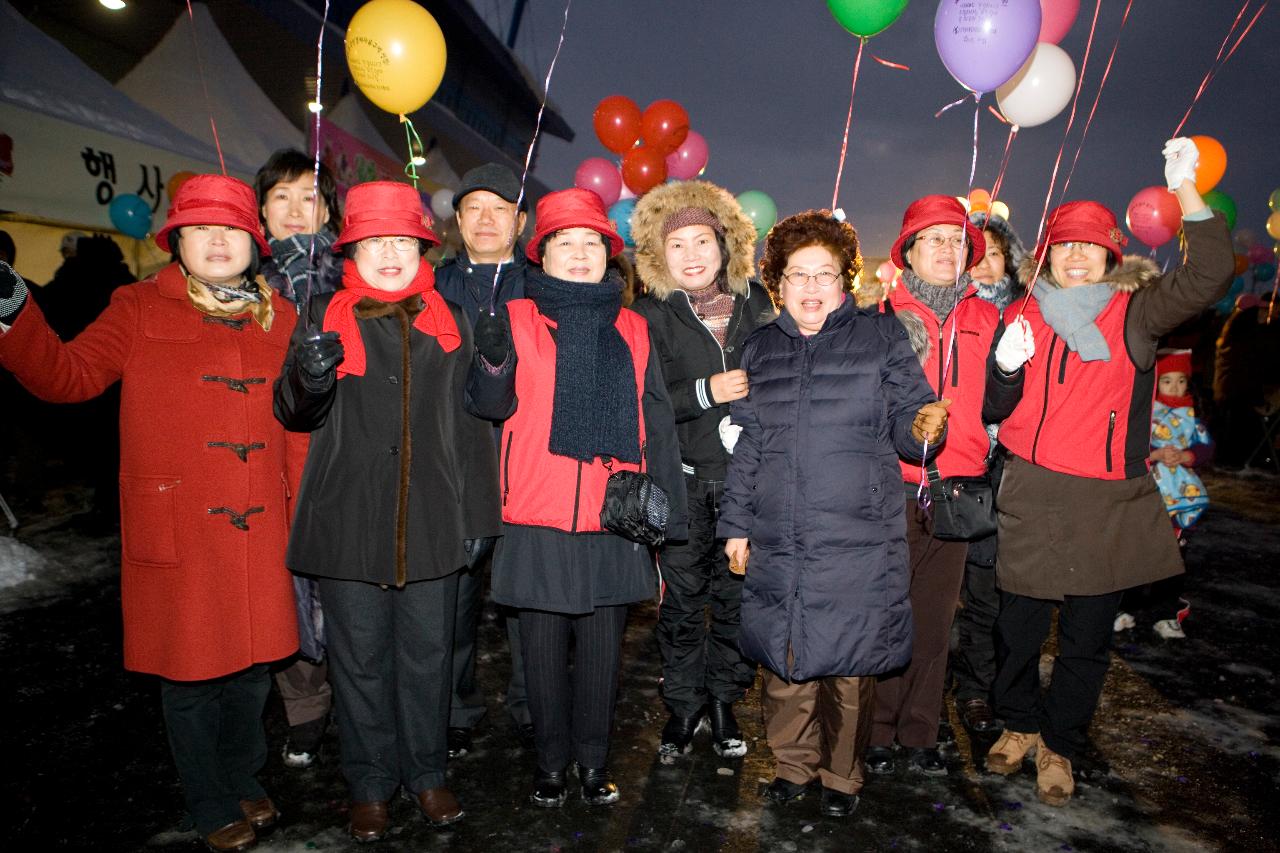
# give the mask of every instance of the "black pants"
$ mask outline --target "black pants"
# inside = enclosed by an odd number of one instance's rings
[[[267,748],[262,716],[271,681],[267,665],[256,665],[238,673],[217,679],[196,682],[160,681],[161,701],[169,742],[182,784],[187,807],[198,831],[204,835],[244,817],[238,801],[265,797],[266,793],[255,777],[267,759]]]
[[[686,717],[695,714],[711,698],[730,703],[740,700],[754,680],[754,668],[743,659],[738,647],[743,579],[729,571],[723,541],[715,537],[719,501],[724,483],[686,476],[689,513],[689,541],[664,547],[658,556],[665,588],[656,633],[663,664],[663,696],[672,713]],[[710,626],[706,615],[710,609]]]
[[[1087,731],[1099,699],[1109,662],[1114,618],[1118,612],[1122,591],[1094,596],[1066,596],[1062,603],[1001,592],[1001,608],[997,623],[997,647],[999,666],[993,689],[996,714],[1006,719],[1006,729],[1024,733],[1039,732],[1050,749],[1074,761],[1087,745]],[[1041,696],[1039,666],[1041,647],[1049,632],[1053,608],[1059,608],[1058,635],[1059,654],[1055,660],[1049,690]]]
[[[626,623],[627,606],[598,607],[590,614],[570,615],[531,610],[520,610],[526,681],[540,769],[559,772],[573,759],[586,768],[600,768],[606,765],[617,691],[621,646]],[[569,654],[571,639],[574,645],[574,661],[570,669]]]
[[[388,801],[401,784],[412,794],[444,785],[445,778],[454,621],[458,576],[456,572],[440,579],[413,582],[400,589],[356,581],[320,579],[319,590],[326,618],[330,673],[339,732],[342,767],[353,802]]]
[[[974,699],[991,700],[991,689],[996,672],[995,624],[999,611],[1000,596],[996,586],[995,562],[998,536],[994,535],[969,543],[962,592],[962,607],[957,616],[959,644],[952,656],[952,668],[956,686],[955,697],[958,702]]]
[[[486,559],[483,564],[459,574],[457,608],[453,644],[453,679],[449,726],[469,729],[477,725],[486,713],[486,700],[476,681],[476,640],[480,616],[484,605],[483,572],[492,559]],[[513,720],[522,725],[531,722],[521,653],[518,612],[509,607],[497,606],[498,618],[504,623],[511,660],[511,673],[506,696],[506,705]]]

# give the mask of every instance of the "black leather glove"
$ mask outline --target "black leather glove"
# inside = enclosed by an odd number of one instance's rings
[[[511,343],[509,322],[505,310],[492,314],[482,310],[477,321],[474,332],[475,347],[486,362],[495,367],[503,365],[509,356]]]
[[[296,344],[294,348],[295,363],[304,386],[309,390],[315,391],[326,390],[335,379],[337,366],[344,360],[344,349],[338,332],[317,332],[308,335]]]
[[[20,313],[27,298],[28,290],[24,281],[8,263],[0,260],[0,323],[11,325]]]
[[[467,555],[467,569],[473,569],[483,561],[492,551],[497,541],[497,537],[484,537],[476,539],[464,539],[464,549]]]

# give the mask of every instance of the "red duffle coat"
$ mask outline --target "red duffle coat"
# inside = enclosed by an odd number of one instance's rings
[[[147,280],[117,289],[105,312],[71,343],[59,342],[32,299],[0,341],[0,361],[30,392],[51,403],[88,400],[121,379],[121,468],[122,594],[125,668],[182,681],[210,679],[288,656],[298,648],[292,581],[284,563],[288,519],[286,506],[291,490],[286,460],[306,438],[285,432],[272,413],[272,381],[282,365],[296,314],[280,299],[270,332],[264,332],[252,319],[214,320],[192,306],[178,264],[171,264]]]

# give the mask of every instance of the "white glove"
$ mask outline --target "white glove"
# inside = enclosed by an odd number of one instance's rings
[[[996,347],[996,365],[1004,374],[1012,374],[1021,368],[1023,364],[1033,356],[1035,351],[1034,337],[1029,323],[1023,318],[1018,318],[1013,324],[1007,327]]]
[[[730,416],[724,416],[719,423],[719,434],[722,444],[728,453],[733,454],[736,443],[743,428],[730,422]]]
[[[1169,191],[1174,192],[1186,181],[1195,182],[1199,155],[1197,147],[1191,139],[1184,137],[1177,137],[1166,142],[1162,152],[1165,158],[1164,174]]]

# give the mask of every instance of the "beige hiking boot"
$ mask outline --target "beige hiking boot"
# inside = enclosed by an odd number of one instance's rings
[[[1003,775],[1009,775],[1019,772],[1023,759],[1040,745],[1040,733],[1023,733],[1006,729],[987,754],[986,767],[989,771]]]
[[[1060,807],[1066,804],[1074,792],[1074,782],[1071,762],[1063,756],[1053,751],[1041,741],[1038,748],[1036,757],[1037,777],[1037,795],[1040,801],[1052,806]]]

